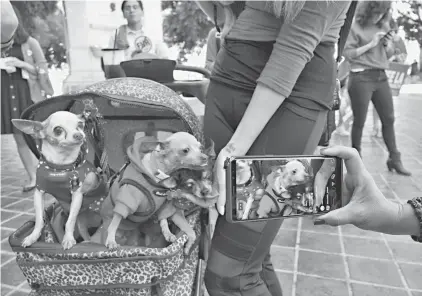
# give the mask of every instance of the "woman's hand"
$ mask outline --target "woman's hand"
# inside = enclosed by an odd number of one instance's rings
[[[333,226],[337,226],[347,224],[352,224],[362,229],[392,234],[403,234],[403,227],[399,225],[403,218],[404,206],[387,200],[377,187],[372,177],[365,167],[357,151],[353,148],[337,146],[320,150],[323,155],[340,157],[344,160],[347,172],[345,176],[343,187],[342,201],[343,207],[316,218],[314,225],[327,224]]]
[[[8,73],[10,74],[16,72],[16,67],[8,65],[7,62],[7,58],[0,58],[0,69],[4,70]]]
[[[19,68],[23,68],[25,62],[15,57],[8,57],[4,59],[7,66],[9,66]]]
[[[225,165],[227,158],[231,157],[235,151],[234,146],[230,143],[222,149],[218,155],[216,161],[214,165],[214,173],[216,185],[218,189],[218,196],[217,201],[214,207],[210,207],[209,216],[209,223],[211,227],[211,233],[213,233],[218,215],[224,215],[225,211],[226,197],[226,174]]]
[[[381,40],[386,34],[385,32],[377,32],[373,37],[373,38],[370,43],[371,47],[376,47],[379,43]]]

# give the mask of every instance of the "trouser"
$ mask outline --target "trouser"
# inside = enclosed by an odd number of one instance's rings
[[[249,222],[232,224],[225,221],[225,217],[220,216],[217,223],[210,250],[205,277],[205,284],[210,296],[282,296],[281,288],[270,258],[270,247],[282,223],[282,219],[265,222]],[[290,155],[313,154],[320,139],[326,121],[327,111],[323,110],[312,110],[301,107],[286,100],[270,120],[249,151],[248,155]],[[252,92],[211,81],[207,94],[204,122],[204,131],[206,136],[214,140],[217,153],[228,143],[240,121],[252,96]],[[294,101],[294,96],[288,99]]]
[[[396,143],[394,124],[395,117],[394,112],[394,108],[392,94],[385,71],[377,69],[373,69],[355,73],[351,72],[349,80],[348,89],[354,118],[351,136],[352,140],[352,147],[356,148],[361,154],[361,146],[362,134],[368,111],[369,102],[372,101],[375,108],[380,118],[382,125],[382,132],[384,140],[391,157],[399,154]]]

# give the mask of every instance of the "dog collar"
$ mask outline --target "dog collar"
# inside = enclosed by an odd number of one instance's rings
[[[282,195],[278,193],[273,189],[272,190],[273,194],[277,197],[280,198],[285,199]],[[287,190],[283,187],[282,193],[283,192],[288,192],[288,190]]]

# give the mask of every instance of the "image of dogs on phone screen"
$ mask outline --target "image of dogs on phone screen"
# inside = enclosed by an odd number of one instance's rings
[[[253,160],[236,159],[236,191],[234,220],[256,220],[274,218],[320,214],[331,210],[339,206],[339,200],[336,186],[339,182],[336,169],[336,158],[311,157],[309,158],[292,158]]]

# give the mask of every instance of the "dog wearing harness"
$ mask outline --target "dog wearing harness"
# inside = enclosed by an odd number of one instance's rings
[[[138,231],[139,225],[151,219],[157,219],[156,213],[167,203],[175,197],[174,193],[170,194],[177,184],[169,174],[181,168],[185,168],[206,166],[208,162],[208,156],[202,153],[201,145],[191,133],[179,132],[172,135],[163,142],[147,142],[137,139],[127,150],[128,163],[120,172],[119,180],[111,185],[110,192],[101,209],[101,214],[103,221],[100,237],[100,241],[104,241],[105,236],[105,244],[110,250],[120,246],[116,241],[116,235],[119,230],[133,230],[133,239],[139,240],[140,232]]]

